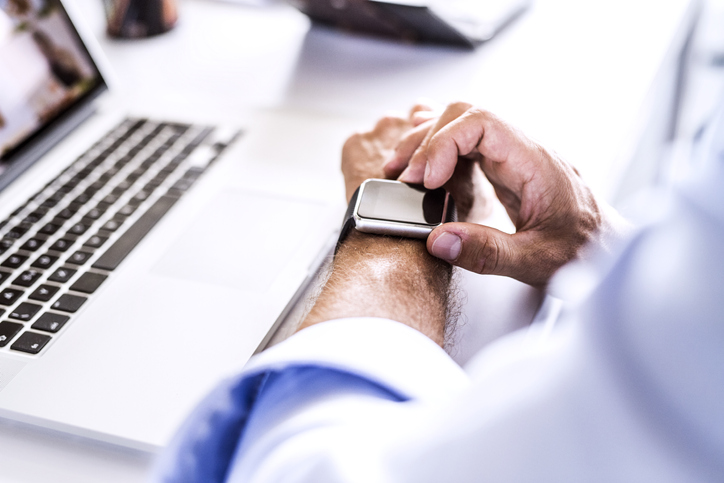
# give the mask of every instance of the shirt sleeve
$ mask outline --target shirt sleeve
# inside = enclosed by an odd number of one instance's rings
[[[174,482],[269,481],[262,468],[279,458],[278,433],[283,432],[285,440],[296,441],[298,436],[305,440],[315,427],[343,426],[356,411],[364,421],[371,409],[413,400],[433,401],[448,398],[461,391],[470,383],[466,374],[439,346],[417,331],[395,321],[373,318],[352,318],[325,322],[305,329],[284,342],[252,358],[242,372],[225,380],[195,409],[157,463],[154,480]],[[289,464],[272,466],[277,470],[289,468]],[[295,460],[309,452],[300,452],[291,460]]]

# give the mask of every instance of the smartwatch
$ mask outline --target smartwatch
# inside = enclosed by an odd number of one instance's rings
[[[419,185],[381,179],[367,179],[355,192],[348,207],[337,244],[337,250],[352,229],[366,233],[425,239],[433,229],[444,223],[456,221],[456,212],[453,199],[445,189],[441,188],[431,190]]]

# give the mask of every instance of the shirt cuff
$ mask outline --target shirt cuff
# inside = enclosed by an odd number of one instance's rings
[[[376,383],[410,399],[430,399],[448,398],[453,394],[469,386],[469,378],[459,365],[439,346],[420,332],[401,323],[381,318],[365,317],[338,319],[316,324],[302,330],[283,342],[252,358],[244,368],[244,374],[249,375],[303,365],[325,367],[353,374]]]

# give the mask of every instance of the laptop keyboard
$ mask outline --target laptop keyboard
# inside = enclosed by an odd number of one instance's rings
[[[89,149],[57,177],[0,223],[0,352],[38,354],[63,332],[63,328],[112,274],[122,261],[200,176],[206,168],[229,144],[204,142],[212,132],[212,128],[174,123],[163,123],[140,119],[126,119]]]

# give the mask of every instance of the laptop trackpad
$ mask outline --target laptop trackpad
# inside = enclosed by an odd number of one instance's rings
[[[176,243],[172,245],[153,270],[156,274],[205,283],[215,284],[248,291],[265,291],[285,267],[308,230],[313,230],[323,205],[307,200],[294,199],[237,190],[229,190],[221,193],[204,208]]]

